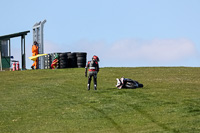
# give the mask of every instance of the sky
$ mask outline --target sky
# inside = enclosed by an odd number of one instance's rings
[[[32,55],[31,48],[33,41],[33,34],[32,30],[35,23],[45,20],[47,21],[44,25],[44,53],[67,52],[87,52],[87,60],[91,60],[93,55],[97,55],[100,59],[100,67],[134,67],[175,66],[198,67],[200,66],[200,10],[200,0],[55,0],[1,0],[0,3],[1,6],[0,10],[1,14],[0,29],[0,36],[29,30],[31,31],[26,37],[26,66],[29,70],[33,62],[27,58]],[[20,56],[21,54],[21,37],[11,39],[11,53],[14,57],[15,60],[21,60]]]

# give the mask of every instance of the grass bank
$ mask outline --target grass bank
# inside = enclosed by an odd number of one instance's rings
[[[149,132],[178,132],[182,133],[195,132],[200,132],[200,68],[174,67],[144,67],[140,68],[102,68],[99,73],[98,78],[98,90],[94,91],[91,85],[91,90],[87,92],[87,78],[84,77],[84,68],[52,70],[33,70],[9,72],[11,71],[0,72],[0,132],[5,133],[25,133],[29,132],[34,133],[68,132],[72,133],[75,132],[100,133],[104,132],[109,133]],[[144,88],[134,89],[115,89],[116,79],[122,76],[136,80],[144,84]]]

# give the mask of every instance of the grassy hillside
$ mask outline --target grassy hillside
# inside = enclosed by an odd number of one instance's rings
[[[99,73],[98,78],[98,90],[94,91],[92,87],[90,91],[87,91],[87,78],[84,77],[84,68],[52,70],[33,70],[9,72],[11,71],[0,72],[0,133],[51,133],[55,132],[70,133],[76,132],[87,133],[115,133],[146,132],[150,133],[157,132],[161,132],[200,133],[200,68],[193,68],[177,67],[173,68],[169,67],[153,68],[102,68]],[[122,76],[136,80],[144,84],[144,88],[134,89],[115,89],[116,79]]]

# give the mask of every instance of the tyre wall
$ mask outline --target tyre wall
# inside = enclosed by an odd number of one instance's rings
[[[87,53],[83,52],[72,52],[74,53],[68,52],[63,52],[65,53],[51,53],[47,55],[45,55],[44,59],[45,69],[51,69],[51,64],[55,58],[56,54],[58,54],[59,58],[57,59],[59,60],[57,68],[59,69],[60,67],[60,69],[65,68],[84,68],[86,64],[87,58]]]

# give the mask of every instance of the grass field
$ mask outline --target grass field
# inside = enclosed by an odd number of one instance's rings
[[[141,68],[101,68],[98,77],[98,91],[94,91],[92,86],[90,91],[87,91],[87,78],[84,77],[84,68],[48,70],[33,70],[9,72],[11,71],[0,72],[0,133],[52,133],[56,132],[69,133],[74,133],[78,132],[83,133],[161,133],[200,133],[200,68],[176,67],[143,67]],[[115,89],[116,79],[122,76],[136,80],[145,85],[144,88],[132,89]]]

